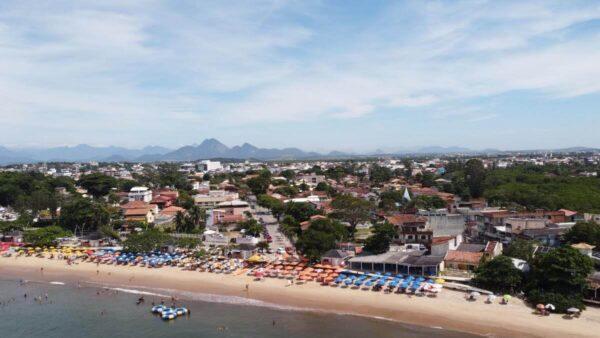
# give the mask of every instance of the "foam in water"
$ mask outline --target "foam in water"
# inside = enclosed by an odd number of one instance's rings
[[[49,284],[58,285],[65,285],[65,284],[64,282],[56,281],[53,281],[49,282]]]

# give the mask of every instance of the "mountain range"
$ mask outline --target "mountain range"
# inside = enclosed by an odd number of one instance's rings
[[[216,139],[212,138],[204,140],[201,144],[184,146],[175,150],[157,146],[150,146],[139,149],[131,149],[113,146],[103,147],[96,147],[84,144],[72,146],[45,148],[17,148],[11,149],[0,146],[0,165],[42,162],[86,162],[90,161],[111,162],[126,162],[191,161],[203,159],[233,159],[280,160],[309,159],[344,158],[383,155],[468,154],[490,154],[509,153],[495,149],[476,150],[460,147],[447,147],[433,146],[413,149],[379,150],[369,153],[359,154],[334,151],[327,153],[308,152],[297,148],[259,148],[247,143],[238,146],[228,147]],[[553,150],[557,152],[575,152],[592,151],[597,149],[580,147]],[[536,152],[534,149],[526,152]]]

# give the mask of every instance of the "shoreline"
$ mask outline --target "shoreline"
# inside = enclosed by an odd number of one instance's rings
[[[0,262],[0,275],[49,282],[79,282],[98,286],[170,293],[186,300],[212,301],[196,297],[221,296],[232,296],[239,300],[248,299],[242,305],[275,307],[284,310],[317,312],[359,316],[398,322],[403,324],[421,326],[495,337],[595,337],[600,330],[600,309],[590,307],[579,319],[565,320],[559,315],[544,317],[533,315],[534,309],[529,308],[516,298],[508,305],[484,304],[482,299],[476,302],[466,302],[462,293],[445,289],[437,298],[418,297],[330,287],[311,282],[305,284],[288,286],[285,280],[268,278],[258,283],[246,275],[231,275],[185,271],[178,268],[164,267],[160,269],[151,269],[131,266],[99,265],[88,263],[68,265],[63,261],[31,257],[7,258],[1,257]]]

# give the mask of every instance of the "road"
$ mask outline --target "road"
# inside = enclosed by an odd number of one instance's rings
[[[288,238],[280,232],[278,223],[276,218],[271,214],[269,210],[261,207],[255,204],[253,209],[252,214],[255,219],[263,221],[267,230],[272,237],[272,241],[270,245],[271,250],[275,251],[279,248],[284,248],[292,245]]]

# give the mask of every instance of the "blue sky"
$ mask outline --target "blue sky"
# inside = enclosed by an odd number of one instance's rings
[[[245,142],[268,147],[294,146],[309,150],[367,151],[376,149],[393,150],[432,145],[510,149],[551,148],[573,146],[600,146],[600,3],[596,1],[209,1],[4,1],[0,2],[0,144],[10,147],[87,144],[129,146],[160,145],[172,147],[195,143],[212,136],[231,146]]]

